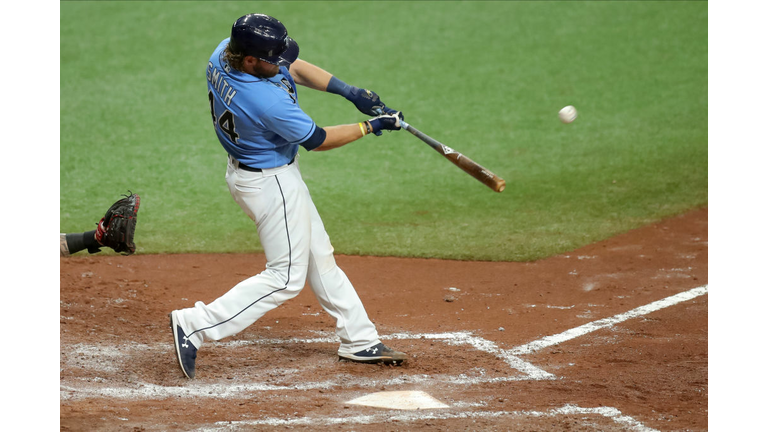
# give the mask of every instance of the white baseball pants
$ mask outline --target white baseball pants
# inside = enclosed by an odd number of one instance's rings
[[[239,168],[236,160],[229,158],[226,179],[232,196],[242,209],[256,224],[260,240],[266,256],[266,269],[261,273],[245,280],[208,305],[198,301],[194,307],[181,310],[178,315],[181,327],[198,350],[204,341],[221,339],[238,333],[281,304],[299,294],[308,278],[312,290],[321,305],[336,321],[336,333],[342,342],[338,353],[354,353],[379,343],[378,334],[354,288],[344,272],[336,265],[330,240],[300,172],[298,162],[261,172],[251,172]]]

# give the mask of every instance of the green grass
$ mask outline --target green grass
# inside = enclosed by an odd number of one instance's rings
[[[110,204],[129,189],[143,196],[136,240],[140,253],[203,252],[240,252],[260,250],[255,228],[230,197],[224,179],[226,155],[213,134],[206,94],[205,69],[208,57],[238,16],[256,11],[278,16],[301,46],[301,58],[321,66],[351,84],[375,90],[389,106],[402,110],[410,123],[507,179],[507,189],[499,195],[471,178],[405,131],[364,139],[332,152],[310,153],[300,150],[302,171],[338,253],[488,260],[533,260],[559,253],[707,204],[707,2],[61,2],[61,232],[89,230]],[[364,118],[349,102],[337,96],[301,88],[299,92],[302,108],[321,126],[357,122]],[[579,110],[579,118],[568,126],[557,121],[557,110],[570,103]]]

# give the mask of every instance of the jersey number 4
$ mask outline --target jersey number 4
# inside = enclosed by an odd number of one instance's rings
[[[219,116],[217,121],[214,109],[214,96],[212,91],[209,91],[208,95],[209,99],[212,118],[215,125],[217,124],[221,131],[229,136],[230,140],[234,143],[236,143],[239,137],[235,130],[234,114],[231,111],[227,110]]]

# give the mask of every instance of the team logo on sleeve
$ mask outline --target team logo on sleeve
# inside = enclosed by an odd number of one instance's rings
[[[282,87],[287,91],[290,97],[295,104],[296,102],[296,94],[295,90],[291,85],[287,78],[283,77],[281,80]]]

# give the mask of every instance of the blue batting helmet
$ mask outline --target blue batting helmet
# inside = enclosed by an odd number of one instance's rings
[[[263,14],[249,14],[241,17],[234,22],[229,43],[232,52],[255,57],[272,64],[283,66],[288,66],[297,59],[299,52],[299,46],[293,39],[288,36],[285,26],[277,19]]]

